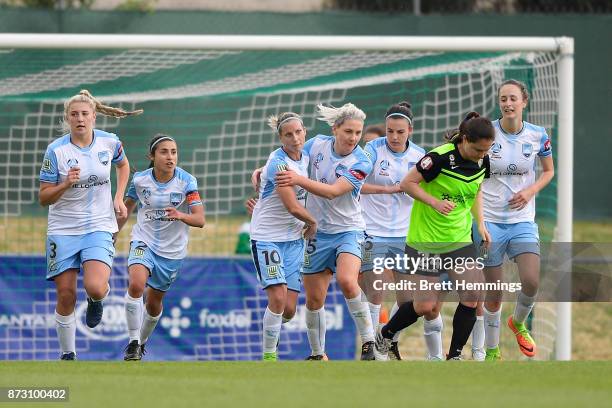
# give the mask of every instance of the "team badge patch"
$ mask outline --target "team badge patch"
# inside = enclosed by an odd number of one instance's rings
[[[43,159],[43,164],[41,170],[44,172],[50,172],[51,170],[51,161],[47,158],[45,157],[44,161]]]
[[[140,247],[136,247],[133,252],[134,257],[138,257],[140,258],[144,257],[145,252],[145,248]]]
[[[98,152],[98,156],[100,163],[106,166],[109,163],[110,159],[110,155],[108,151],[101,151],[103,152]]]
[[[171,205],[175,206],[175,207],[179,205],[182,201],[183,199],[183,194],[181,193],[171,193],[170,196],[170,201]]]
[[[267,270],[268,278],[278,278],[280,275],[280,269],[278,265],[270,265],[272,266],[267,266]]]
[[[335,172],[336,177],[339,178],[345,174],[347,169],[347,167],[341,164],[336,167]]]
[[[428,170],[432,167],[433,163],[433,162],[431,158],[432,157],[426,156],[422,158],[420,162],[420,165],[423,170]]]
[[[532,155],[533,151],[533,145],[530,143],[523,143],[522,146],[522,153],[525,158],[529,158]]]

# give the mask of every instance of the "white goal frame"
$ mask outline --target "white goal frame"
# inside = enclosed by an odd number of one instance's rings
[[[557,169],[558,184],[556,241],[570,243],[573,235],[573,166],[574,74],[574,39],[569,37],[481,37],[387,36],[300,36],[250,35],[129,35],[107,34],[12,34],[0,34],[0,49],[20,48],[27,49],[183,49],[204,50],[278,50],[288,51],[292,50],[408,51],[445,51],[454,52],[503,51],[530,51],[551,52],[559,54],[557,66],[559,89],[559,105],[558,119],[559,133],[557,162],[561,164]],[[556,339],[555,356],[557,360],[571,360],[571,302],[559,302],[557,306]]]

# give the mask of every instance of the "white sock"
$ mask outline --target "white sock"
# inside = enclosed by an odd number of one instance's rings
[[[399,309],[399,306],[397,302],[394,302],[394,303],[391,309],[389,317],[389,321],[394,316]],[[401,330],[399,331],[398,331],[393,335],[392,342],[398,342],[400,334],[402,330]]]
[[[431,320],[424,319],[424,339],[428,350],[429,358],[436,357],[443,361],[442,338],[441,334],[443,327],[443,320],[440,313],[435,319]]]
[[[312,355],[323,355],[325,352],[325,344],[326,324],[325,311],[323,306],[322,308],[312,311],[306,308],[306,317],[307,335],[312,352]]]
[[[276,348],[278,343],[282,322],[282,313],[277,314],[273,312],[267,307],[264,314],[263,321],[263,352],[266,353],[276,352]]]
[[[150,336],[154,330],[163,312],[163,309],[158,316],[154,317],[149,315],[145,307],[144,309],[144,316],[142,326],[140,332],[140,344],[145,344]]]
[[[374,334],[373,327],[367,303],[361,301],[361,296],[359,295],[351,299],[344,298],[356,326],[359,334],[363,343],[371,341],[374,341]]]
[[[487,349],[495,348],[499,346],[500,332],[500,325],[502,306],[497,312],[492,312],[488,311],[484,305],[483,307],[483,313],[485,336],[485,341]]]
[[[70,352],[76,352],[76,320],[74,312],[67,316],[60,315],[56,310],[55,315],[56,329],[61,350],[62,354]]]
[[[527,317],[532,310],[535,303],[535,296],[531,297],[526,295],[521,291],[518,295],[513,317],[514,322],[520,323],[524,323]]]
[[[368,302],[367,296],[364,291],[360,289],[360,293],[361,301],[366,302]]]
[[[368,302],[368,305],[371,319],[373,328],[377,328],[379,324],[380,319],[380,315],[381,305],[378,305]]]
[[[476,321],[474,324],[473,329],[471,334],[472,338],[471,346],[473,351],[476,350],[484,350],[485,337],[484,328],[484,316],[476,316]]]
[[[127,324],[129,338],[129,342],[140,339],[140,332],[142,324],[143,318],[143,297],[136,298],[132,298],[127,292],[125,298],[125,312]]]

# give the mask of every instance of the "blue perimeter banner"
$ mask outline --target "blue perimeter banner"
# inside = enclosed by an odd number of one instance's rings
[[[147,344],[147,353],[143,360],[260,360],[262,355],[262,320],[267,302],[266,294],[259,286],[252,260],[245,258],[187,258],[177,279],[164,298],[164,311],[159,323]],[[0,256],[0,360],[54,360],[59,358],[59,346],[56,335],[54,314],[56,297],[54,283],[45,280],[46,260],[39,256]],[[105,303],[104,318],[100,325],[92,330],[85,325],[86,298],[82,282],[82,274],[79,275],[76,313],[77,319],[77,355],[79,360],[122,360],[124,349],[128,342],[124,308],[124,298],[127,287],[127,266],[125,257],[117,257],[110,280],[111,292]],[[354,359],[356,354],[356,330],[341,293],[335,282],[330,287],[326,304],[327,330],[326,351],[331,360]],[[306,331],[304,293],[299,296],[297,313],[292,321],[282,326],[278,357],[283,360],[301,360],[310,354]]]

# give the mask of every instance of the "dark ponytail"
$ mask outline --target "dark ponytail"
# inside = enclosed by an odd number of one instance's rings
[[[413,119],[414,115],[411,109],[411,104],[405,101],[403,101],[396,104],[392,105],[387,111],[385,115],[385,119],[392,118],[405,118],[409,123],[412,127]]]
[[[493,140],[495,136],[495,131],[491,122],[488,118],[480,116],[479,112],[471,111],[465,117],[460,124],[458,128],[452,129],[445,132],[444,138],[450,142],[456,144],[461,142],[466,137],[469,143],[474,143],[482,139]]]

